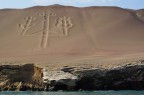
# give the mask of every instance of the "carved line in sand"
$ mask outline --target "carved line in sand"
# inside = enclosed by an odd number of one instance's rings
[[[24,36],[33,25],[34,27],[34,24],[32,24],[32,20],[33,22],[36,18],[32,16],[27,16],[29,17],[24,18],[25,22],[25,24],[19,24],[19,28],[21,28],[22,29],[21,34],[22,35]]]
[[[48,12],[50,11],[45,11],[45,13],[40,14],[41,17],[42,15],[44,19],[43,26],[43,31],[41,41],[41,46],[42,48],[46,48],[48,43],[49,34],[50,30],[50,17],[52,16],[56,16],[56,14],[54,13]]]
[[[73,25],[71,21],[71,18],[69,17],[62,16],[64,17],[60,17],[56,19],[56,24],[55,25],[57,28],[62,27],[63,34],[64,36],[68,36],[68,29],[70,29]]]

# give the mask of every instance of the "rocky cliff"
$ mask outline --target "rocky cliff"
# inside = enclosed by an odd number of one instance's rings
[[[88,90],[90,91],[93,90],[144,90],[144,62],[142,59],[141,61],[137,61],[141,63],[141,65],[131,65],[131,64],[118,67],[111,69],[97,68],[93,69],[81,70],[75,70],[75,68],[66,66],[61,68],[58,70],[50,70],[47,68],[42,68],[37,66],[33,64],[17,65],[4,65],[0,66],[0,90],[3,91],[16,91],[14,90],[21,91],[56,91],[60,90],[67,91]]]
[[[0,90],[9,91],[13,91],[17,90],[17,91],[21,90],[19,91],[34,90],[43,90],[42,79],[41,80],[42,76],[42,72],[40,68],[34,67],[34,65],[32,64],[28,64],[24,65],[4,65],[0,66]]]

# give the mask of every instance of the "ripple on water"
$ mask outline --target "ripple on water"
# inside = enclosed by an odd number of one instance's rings
[[[28,92],[30,91],[22,92],[11,92],[7,91],[9,92],[0,92],[0,95],[144,95],[144,91],[90,91],[92,92],[88,91],[76,92]]]

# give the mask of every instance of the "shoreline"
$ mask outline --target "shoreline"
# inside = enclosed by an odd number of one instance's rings
[[[76,71],[74,68],[70,67],[57,68],[57,72],[55,69],[51,70],[47,68],[47,69],[40,67],[36,66],[35,64],[15,65],[1,65],[0,68],[1,69],[0,74],[1,78],[0,79],[0,90],[3,91],[99,91],[120,90],[144,90],[144,65],[144,61],[141,60],[141,64],[137,64],[126,65],[111,69],[105,69],[99,68],[95,69],[83,70]]]

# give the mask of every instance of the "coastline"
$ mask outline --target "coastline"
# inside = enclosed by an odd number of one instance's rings
[[[1,78],[0,83],[0,90],[3,91],[94,91],[105,90],[103,91],[112,90],[144,90],[144,60],[139,60],[141,61],[137,61],[137,66],[136,64],[132,64],[120,66],[116,68],[110,69],[104,69],[100,68],[85,70],[81,70],[77,71],[72,68],[73,67],[68,67],[66,66],[60,69],[60,68],[56,70],[51,70],[40,67],[37,67],[39,66],[34,64],[14,65],[1,65],[0,68],[1,72],[0,73]]]

